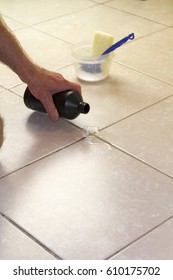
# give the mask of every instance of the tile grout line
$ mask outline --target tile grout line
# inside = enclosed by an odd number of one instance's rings
[[[128,65],[121,62],[117,61],[113,59],[112,62],[120,65],[124,67],[134,71],[138,73],[142,74],[155,80],[161,82],[170,86],[173,86],[173,83],[168,82],[164,80],[161,80],[161,79],[151,75],[145,72],[139,70]]]
[[[171,179],[173,179],[173,177],[170,175],[160,170],[146,162],[130,153],[127,151],[126,151],[119,147],[104,139],[100,136],[96,134],[90,134],[94,136],[103,142],[104,142],[109,145],[118,150],[122,152],[136,160],[142,163],[156,171],[167,177]]]
[[[35,243],[39,245],[41,247],[51,255],[57,259],[60,260],[62,260],[62,258],[60,257],[50,249],[46,246],[40,241],[31,234],[24,229],[24,228],[19,225],[14,221],[6,215],[4,214],[0,211],[0,216],[3,218],[12,225],[16,228],[21,232]]]
[[[62,41],[63,42],[67,43],[71,45],[73,45],[74,44],[61,38],[51,34],[45,31],[41,30],[37,27],[37,25],[46,23],[52,20],[55,20],[63,17],[67,15],[71,15],[75,13],[81,12],[94,7],[101,6],[108,8],[112,8],[113,7],[105,6],[104,3],[102,4],[97,3],[97,4],[90,7],[88,7],[84,9],[79,10],[75,12],[66,14],[50,19],[47,20],[39,23],[36,23],[31,25],[25,26],[28,27],[33,28],[33,29],[57,39]],[[155,31],[152,32],[148,34],[142,36],[136,39],[135,41],[145,38],[156,33],[158,33],[170,28],[172,27],[170,26],[159,24],[162,25],[162,29]],[[128,44],[131,44],[135,42],[133,40],[132,42],[128,42]],[[127,12],[125,11],[124,11],[125,13]],[[115,10],[114,7],[113,9]]]
[[[24,165],[6,174],[1,176],[0,179],[0,180],[5,178],[25,168],[26,167],[27,167],[35,163],[39,162],[39,161],[44,159],[50,156],[67,148],[81,141],[87,137],[84,136],[80,138],[81,139],[76,140],[73,142],[56,150],[56,149],[52,151],[51,152],[41,156],[38,158],[28,163],[27,163]]]
[[[42,24],[47,23],[54,20],[67,16],[79,13],[86,10],[91,8],[94,7],[101,5],[101,4],[95,2],[91,2],[91,1],[89,2],[94,4],[91,6],[90,6],[83,8],[80,9],[72,12],[68,12],[64,14],[60,15],[56,17],[51,18],[37,23],[34,23],[30,25],[28,25],[28,27],[32,27],[36,29],[38,28],[35,28],[36,26]],[[51,36],[53,35],[48,34]]]
[[[15,170],[12,171],[7,174],[1,176],[0,179],[2,179],[11,175],[23,169],[24,168],[33,164],[60,151],[67,148],[72,145],[77,143],[83,140],[88,137],[88,134],[87,134],[85,135],[84,135],[79,139],[65,146],[46,154],[20,167]],[[151,165],[137,157],[121,148],[113,144],[95,133],[89,133],[90,136],[94,136],[104,142],[112,146],[112,147],[117,149],[131,157],[141,162],[151,168],[155,170],[172,179],[173,179],[173,177],[167,174]],[[171,95],[164,98],[132,114],[109,125],[101,129],[100,129],[98,133],[105,130],[113,125],[115,125],[120,122],[125,120],[155,105],[173,96],[172,93]],[[86,132],[83,128],[78,126],[75,124],[68,121],[66,122],[79,129],[85,133]],[[17,93],[11,92],[13,93],[17,95],[17,96],[21,98],[22,97],[16,94]]]
[[[114,256],[115,256],[121,252],[122,252],[126,249],[132,245],[133,245],[143,238],[143,237],[147,236],[147,235],[155,230],[166,223],[167,222],[173,218],[173,215],[170,216],[166,219],[160,223],[155,226],[151,229],[147,231],[143,234],[141,235],[137,238],[121,248],[114,253],[109,256],[104,260],[108,260]]]
[[[13,21],[14,21],[19,24],[24,25],[21,27],[17,28],[12,31],[12,32],[16,32],[17,31],[25,28],[29,26],[24,23],[15,19],[10,16],[3,13],[1,13],[4,20],[6,23],[6,19],[4,18],[7,18]],[[10,30],[11,30],[11,29],[9,26]]]
[[[34,26],[29,26],[30,28],[36,31],[46,35],[54,39],[58,40],[67,44],[70,46],[71,46],[73,45],[74,44],[61,38],[57,36],[53,35],[48,32],[41,30]]]
[[[167,27],[171,27],[169,25],[156,21],[149,18],[147,18],[143,16],[138,15],[132,12],[125,10],[115,7],[113,7],[108,5],[104,5],[106,4],[106,2],[102,4],[106,7],[107,7],[111,8],[115,10],[129,14],[137,17],[151,22],[157,24]]]
[[[39,241],[33,236],[24,229],[17,224],[11,219],[0,211],[0,216],[1,216],[11,224],[22,232],[35,242],[39,244],[44,249],[57,258],[61,259],[61,258],[52,252],[52,251]],[[59,149],[53,151],[37,159],[6,175],[5,177],[22,169],[26,167],[31,164],[43,159],[56,153],[85,139],[88,136],[84,136],[78,140],[63,147]],[[133,241],[123,247],[106,259],[108,259],[114,256],[137,242],[151,232],[160,227],[160,226],[168,221],[173,218],[173,216],[170,216],[170,217],[153,228],[153,229],[149,230]],[[159,170],[153,167],[125,151],[117,146],[115,146],[107,141],[103,139],[95,134],[90,134],[93,136],[99,139],[124,153],[156,170],[173,179],[173,178]],[[146,107],[128,116],[123,118],[116,122],[111,124],[104,128],[100,129],[100,131],[101,131],[128,118],[157,104],[172,96],[173,96],[173,95],[171,95]],[[126,67],[134,70],[138,72],[143,73],[142,72],[139,71],[117,62],[118,63]],[[95,7],[102,4],[98,4],[96,2],[91,0],[90,2],[93,2],[97,5],[93,6],[94,8]],[[105,1],[102,5],[106,6],[107,8],[106,4],[112,1]],[[31,25],[32,26],[25,26],[26,29],[26,27],[30,27],[38,31],[43,32],[39,30],[38,30]],[[148,76],[158,80],[158,79],[148,75],[148,74],[144,73],[147,77]],[[56,38],[58,38],[53,36],[48,33],[45,33],[52,37]],[[138,17],[142,18],[144,18],[137,15],[133,14],[131,14]],[[38,23],[37,24],[45,24],[45,20],[44,22]],[[83,129],[77,126],[76,127],[78,128],[82,130],[84,130]],[[128,13],[127,11],[122,10],[123,12]],[[65,14],[60,17],[68,15],[68,14]],[[169,25],[168,27],[164,29],[171,28]],[[70,14],[74,14],[75,12],[71,13],[68,13]],[[69,122],[70,124],[75,126],[75,125]],[[55,18],[53,19],[49,19],[52,20],[57,19]],[[162,24],[158,22],[160,26]],[[141,38],[147,37],[147,35]],[[65,42],[71,44],[71,43],[64,41]],[[148,20],[152,21],[153,20],[147,19]],[[150,35],[152,34],[148,34],[148,36]],[[15,94],[17,93],[11,92]],[[65,68],[66,66],[62,67]],[[0,179],[3,178],[2,176]],[[156,31],[159,32],[161,31]]]
[[[153,106],[154,106],[172,97],[173,97],[173,94],[172,94],[168,96],[163,98],[158,101],[156,101],[156,102],[149,105],[148,106],[141,109],[121,119],[120,119],[113,123],[109,125],[105,126],[105,127],[100,129],[99,132],[103,131],[108,128],[121,122],[122,121],[123,121],[137,114],[139,114],[139,113],[144,111],[152,107]]]

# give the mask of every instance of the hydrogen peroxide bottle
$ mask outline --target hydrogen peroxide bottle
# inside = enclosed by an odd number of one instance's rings
[[[75,119],[80,113],[85,114],[89,113],[90,108],[89,104],[84,102],[82,97],[80,93],[76,91],[71,90],[68,90],[60,92],[54,94],[53,96],[53,100],[60,116],[67,119]],[[46,113],[45,109],[43,105],[38,99],[33,96],[28,87],[27,87],[24,93],[24,102],[26,106],[30,109]]]

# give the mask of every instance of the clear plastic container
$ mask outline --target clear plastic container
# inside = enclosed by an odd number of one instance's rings
[[[112,58],[112,54],[105,55],[101,56],[92,56],[91,53],[92,45],[86,44],[81,44],[74,45],[72,49],[72,53],[74,64],[75,71],[78,78],[84,81],[91,82],[95,82],[103,80],[108,77],[110,69]]]

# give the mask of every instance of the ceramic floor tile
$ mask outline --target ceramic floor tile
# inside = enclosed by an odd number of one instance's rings
[[[81,1],[75,0],[68,1],[70,0],[50,0],[52,1],[46,0],[48,1],[42,0],[38,1],[32,0],[12,0],[14,1],[9,0],[3,1],[5,0],[0,0],[1,13],[23,23],[29,25],[49,20],[49,19],[54,18],[80,10],[91,6],[95,4],[90,1],[86,0]]]
[[[173,149],[172,145],[173,141],[173,134],[172,130],[173,122],[173,97],[171,97],[162,102],[161,102],[122,121],[104,130],[99,135],[114,145],[117,146],[145,162],[166,173],[171,176],[173,176],[173,168],[172,164],[173,160]]]
[[[111,33],[115,36],[115,41],[116,41],[134,31],[137,38],[156,31],[163,29],[163,25],[157,24],[139,17],[101,5],[97,5],[99,6],[89,8],[83,11],[78,12],[71,15],[64,16],[51,21],[36,25],[35,28],[62,39],[73,44],[79,42],[92,42],[95,31],[98,30]],[[56,28],[60,26],[62,28]]]
[[[9,91],[5,91],[0,93],[0,112],[4,119],[5,125],[5,140],[0,152],[1,163],[0,168],[0,176],[2,176],[35,160],[67,145],[74,142],[83,137],[83,132],[66,122],[62,120],[57,122],[53,122],[48,118],[46,114],[38,113],[34,113],[30,110],[26,108],[21,97],[19,97]]]
[[[110,0],[92,0],[92,1],[97,3],[101,3],[101,4],[106,2]]]
[[[0,63],[0,71],[1,75],[0,80],[0,86],[2,86],[6,88],[11,88],[9,87],[15,86],[22,83],[21,82],[21,81],[17,75],[9,68],[7,66]]]
[[[11,30],[13,31],[24,28],[26,26],[20,22],[17,21],[9,18],[2,15],[3,18],[6,23]]]
[[[23,47],[25,50],[34,61],[39,64],[45,67],[45,68],[56,69],[70,64],[71,52],[71,45],[62,41],[52,37],[37,30],[28,27],[24,29],[16,31],[15,34]]]
[[[134,1],[78,0],[42,0],[38,1],[30,0],[0,0],[1,13],[8,24],[32,59],[46,68],[58,71],[68,79],[81,84],[84,100],[90,103],[91,109],[89,114],[82,115],[72,122],[61,120],[56,123],[51,122],[45,114],[33,113],[25,107],[21,98],[26,85],[6,66],[0,64],[0,112],[5,120],[5,141],[0,151],[0,211],[7,216],[57,255],[65,259],[104,259],[114,255],[113,259],[147,259],[172,258],[172,228],[173,218],[168,220],[173,214],[173,173],[172,164],[173,156],[172,141],[173,97],[169,97],[173,92],[172,52],[173,42],[173,28],[167,26],[173,25],[171,0]],[[81,41],[92,41],[95,30],[100,30],[111,33],[115,36],[115,41],[133,31],[137,39],[116,50],[110,77],[102,82],[90,84],[77,80],[72,66],[71,45]],[[53,256],[13,225],[0,216],[0,259],[53,259]],[[88,132],[95,133],[102,128],[98,134],[89,135]]]
[[[0,86],[0,92],[4,91],[4,88]]]
[[[169,217],[173,214],[173,181],[168,177],[101,141],[94,137],[89,137],[58,152],[28,166],[2,179],[0,187],[0,207],[1,211],[30,233],[51,250],[63,259],[104,259],[131,242]]]
[[[0,81],[0,85],[2,85],[7,88],[18,84],[22,82],[21,81],[15,73],[11,71],[8,67],[0,63],[0,70],[1,74]],[[4,16],[5,17],[3,17],[6,23],[13,32],[16,30],[17,30],[21,29],[25,27],[25,25],[17,21],[16,21]]]
[[[58,68],[63,67],[71,63],[71,46],[68,44],[41,32],[38,31],[31,28],[24,28],[15,32],[15,34],[22,46],[31,58],[38,64],[48,69],[54,70]],[[21,81],[17,75],[13,72],[6,66],[0,63],[0,73],[1,71],[0,85],[1,85],[7,88],[10,88],[19,84],[21,84]]]
[[[162,31],[146,37],[142,39],[138,40],[131,44],[126,44],[125,48],[127,49],[125,53],[123,47],[118,49],[119,57],[115,56],[115,60],[145,73],[152,76],[169,83],[173,84],[173,61],[172,57],[173,41],[173,28],[168,28]]]
[[[147,1],[143,1],[123,0],[125,1],[120,0],[117,0],[106,3],[106,5],[125,11],[129,12],[136,15],[140,17],[147,18],[154,21],[167,25],[173,25],[173,5],[172,0],[162,0],[158,1],[158,0]]]
[[[10,91],[11,91],[18,95],[22,97],[24,96],[24,93],[26,88],[26,84],[22,82],[22,83],[18,85],[11,88],[10,87]]]
[[[154,260],[173,260],[173,219],[171,219],[160,226],[150,233],[145,236],[135,243],[129,247],[113,257],[112,259],[116,260],[119,259],[128,259],[133,260],[131,259]]]
[[[84,115],[72,121],[74,123],[81,128],[94,127],[101,129],[134,113],[172,94],[172,86],[168,85],[137,72],[115,63],[113,64],[111,69],[110,78],[101,82],[95,83],[90,83],[80,82],[82,89],[83,98],[90,104],[90,111],[87,116]],[[60,70],[60,73],[68,79],[77,82],[77,81],[73,67],[72,66]]]
[[[55,259],[52,255],[47,252],[41,247],[36,243],[29,238],[19,230],[0,216],[0,260],[31,260],[29,259],[36,260],[51,260]]]

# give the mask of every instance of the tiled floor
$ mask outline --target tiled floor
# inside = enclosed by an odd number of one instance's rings
[[[24,106],[22,97],[25,86],[14,73],[4,65],[0,64],[0,111],[5,121],[5,141],[0,153],[0,259],[173,259],[173,95],[173,5],[172,0],[149,0],[145,1],[121,0],[108,1],[100,0],[39,0],[0,0],[1,14],[14,32],[29,55],[40,65],[59,72],[72,81],[77,81],[81,84],[84,99],[90,103],[91,109],[90,114],[81,116],[72,121],[61,120],[56,123],[51,122],[45,114],[33,113]],[[114,34],[116,40],[132,32],[136,34],[136,39],[117,50],[112,65],[110,77],[104,81],[90,84],[77,80],[73,68],[70,49],[74,43],[91,40],[96,29]]]

